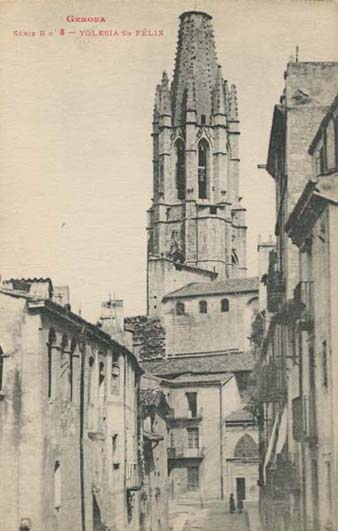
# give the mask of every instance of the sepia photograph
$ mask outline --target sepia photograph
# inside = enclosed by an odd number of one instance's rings
[[[297,0],[77,0],[1,0],[0,15],[0,531],[338,531],[338,338],[338,5],[335,1]]]

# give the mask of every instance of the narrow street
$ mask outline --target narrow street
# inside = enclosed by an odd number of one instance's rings
[[[253,510],[245,511],[241,514],[238,513],[230,514],[226,504],[220,501],[212,501],[205,503],[196,500],[196,502],[190,501],[170,504],[170,531],[262,531],[258,520],[257,511]]]

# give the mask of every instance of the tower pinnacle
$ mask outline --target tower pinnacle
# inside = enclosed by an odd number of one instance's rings
[[[194,11],[190,11],[180,15],[180,26],[178,36],[177,50],[172,88],[172,98],[174,125],[182,125],[185,118],[185,95],[189,79],[193,80],[195,87],[196,100],[198,105],[197,112],[197,120],[199,123],[201,115],[206,116],[206,123],[211,124],[210,119],[212,111],[212,94],[216,83],[217,67],[217,62],[215,46],[215,41],[211,21],[211,16],[203,12]]]

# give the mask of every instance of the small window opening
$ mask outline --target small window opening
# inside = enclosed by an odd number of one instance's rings
[[[51,398],[52,394],[52,374],[53,370],[52,355],[53,344],[55,343],[56,339],[56,334],[54,328],[51,328],[49,331],[47,347],[48,361],[48,397]]]
[[[199,312],[205,314],[207,313],[207,301],[203,300],[201,301],[199,301]]]
[[[94,366],[95,360],[93,356],[91,356],[88,361],[89,369],[89,376],[88,395],[88,402],[91,402],[94,397],[94,392],[95,394],[94,387]]]
[[[217,214],[217,207],[215,206],[211,206],[210,209],[210,214]]]
[[[61,466],[59,461],[55,461],[54,472],[54,506],[57,511],[61,508]]]
[[[228,312],[229,310],[229,300],[227,299],[222,299],[221,302],[221,312]]]
[[[183,302],[177,302],[176,307],[176,315],[184,315],[185,313],[185,306]]]
[[[323,385],[327,387],[328,385],[328,380],[327,361],[327,342],[325,341],[323,341],[322,346],[322,361],[323,381]]]
[[[205,114],[201,114],[201,125],[205,125],[206,123],[206,116]]]
[[[199,142],[198,149],[198,184],[199,198],[203,199],[207,198],[208,165],[208,161],[209,149],[207,141],[203,139]]]

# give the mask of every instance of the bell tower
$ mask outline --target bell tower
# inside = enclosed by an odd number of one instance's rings
[[[202,282],[246,276],[246,235],[245,210],[239,200],[239,155],[238,150],[239,128],[238,108],[236,87],[224,80],[221,67],[217,62],[215,42],[210,14],[190,10],[181,15],[173,80],[171,84],[165,71],[156,90],[153,120],[153,203],[148,212],[148,314],[159,315],[162,297],[169,291],[177,289],[190,282]]]

